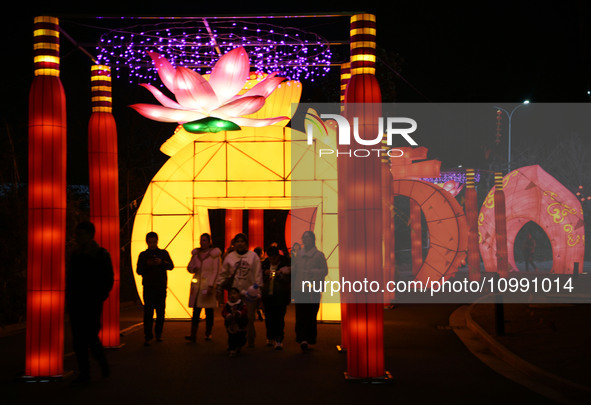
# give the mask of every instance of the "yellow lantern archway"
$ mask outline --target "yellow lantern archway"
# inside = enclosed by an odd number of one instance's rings
[[[145,234],[153,230],[159,234],[159,246],[168,250],[175,264],[175,269],[169,273],[166,318],[191,318],[191,312],[188,303],[191,276],[186,270],[191,250],[198,245],[200,234],[210,231],[208,209],[291,209],[317,207],[315,226],[318,247],[325,252],[329,262],[329,278],[338,279],[337,224],[337,193],[336,158],[318,157],[315,144],[308,146],[305,134],[279,124],[259,128],[245,127],[238,131],[198,134],[192,134],[179,127],[171,138],[160,149],[171,157],[150,182],[135,218],[131,244],[131,255],[137,289],[141,291],[141,278],[135,274],[135,266],[140,252],[146,249]],[[292,115],[292,105],[298,105],[302,85],[298,82],[285,82],[268,98],[264,108],[255,114],[260,116]],[[321,313],[322,320],[340,319],[336,304],[325,304]],[[297,181],[292,182],[292,172],[297,168]]]

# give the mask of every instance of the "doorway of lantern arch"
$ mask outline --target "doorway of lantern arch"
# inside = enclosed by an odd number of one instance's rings
[[[222,80],[217,76],[215,66],[210,76],[200,76],[187,69],[175,69],[161,56],[152,54],[162,81],[179,99],[191,104],[191,109],[184,110],[153,87],[145,85],[163,106],[143,105],[132,106],[144,116],[161,121],[185,121],[161,147],[161,151],[171,157],[150,182],[135,218],[131,244],[132,263],[137,287],[141,291],[141,279],[135,272],[137,257],[146,248],[145,235],[151,231],[158,233],[160,247],[168,250],[175,264],[175,269],[169,273],[166,318],[190,318],[191,312],[188,306],[190,275],[186,270],[191,251],[198,243],[200,234],[210,231],[208,209],[247,210],[315,208],[316,212],[315,230],[324,249],[335,250],[336,242],[327,243],[323,230],[336,221],[336,193],[336,165],[327,168],[326,164],[312,165],[317,167],[306,180],[307,194],[294,199],[291,191],[292,155],[296,150],[297,164],[308,164],[315,158],[311,149],[294,147],[292,139],[293,130],[285,126],[292,115],[292,104],[297,105],[301,94],[301,83],[296,81],[284,81],[274,75],[252,74],[250,79],[225,94],[227,104],[218,107],[216,114],[224,119],[200,119],[198,90],[188,99],[182,89],[193,85],[217,87],[233,81],[227,78]],[[237,48],[220,58],[216,66],[232,67],[221,72],[235,71],[248,66],[248,59],[243,49]],[[241,126],[236,127],[226,123],[233,121]],[[240,94],[229,101],[235,90]],[[180,79],[185,86],[177,86]]]

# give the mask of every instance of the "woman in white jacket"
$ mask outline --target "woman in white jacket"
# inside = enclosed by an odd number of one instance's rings
[[[196,340],[196,335],[200,319],[201,308],[205,308],[206,322],[205,340],[211,340],[211,334],[214,321],[214,310],[217,306],[216,291],[216,287],[220,273],[221,263],[221,253],[220,249],[213,247],[211,243],[211,236],[205,232],[200,238],[200,247],[193,250],[191,259],[187,267],[188,271],[194,275],[191,281],[191,285],[189,301],[189,305],[193,310],[190,335],[184,338],[194,343]]]

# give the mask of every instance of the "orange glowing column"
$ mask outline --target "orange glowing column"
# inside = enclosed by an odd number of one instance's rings
[[[243,211],[235,209],[227,209],[225,215],[225,242],[226,248],[232,244],[232,240],[236,234],[243,232]]]
[[[102,318],[102,328],[100,336],[104,347],[117,347],[120,343],[119,309],[120,273],[120,233],[119,210],[117,130],[115,120],[112,114],[112,101],[110,67],[102,65],[91,66],[91,82],[92,112],[89,123],[88,135],[90,206],[90,218],[96,227],[96,241],[110,253],[113,265],[114,275],[114,284],[108,299],[104,303]]]
[[[340,65],[341,70],[340,79],[340,93],[341,111],[343,111],[344,107],[345,96],[347,85],[351,77],[351,67],[350,63],[345,63]]]
[[[494,194],[495,216],[495,229],[497,253],[497,272],[501,278],[506,278],[508,275],[508,258],[507,237],[506,214],[505,197],[503,189],[503,177],[501,172],[495,172],[495,190]]]
[[[250,249],[252,250],[256,247],[260,247],[264,248],[264,210],[260,209],[252,209],[248,211],[248,232]]]
[[[468,225],[468,261],[469,273],[468,271],[469,280],[474,281],[478,281],[481,279],[480,272],[480,254],[478,236],[478,218],[477,195],[475,187],[475,173],[474,169],[466,169],[466,179],[465,202],[466,217]]]
[[[339,259],[341,276],[349,280],[381,280],[383,276],[382,235],[382,208],[381,163],[379,159],[344,157],[338,159],[339,221]],[[351,77],[346,89],[344,114],[351,123],[354,116],[359,118],[359,136],[364,139],[375,139],[378,132],[378,122],[381,115],[381,91],[375,75],[375,44],[376,22],[375,16],[370,14],[362,14],[351,17]],[[347,376],[351,379],[380,379],[385,377],[383,343],[383,303],[369,303],[362,294],[345,295],[342,297],[347,300],[345,316],[342,321],[347,337]],[[358,147],[354,138],[351,145],[344,145],[349,151]]]
[[[58,19],[51,17],[35,17],[34,22],[34,77],[30,91],[29,100],[28,232],[27,318],[25,375],[31,377],[59,377],[63,374],[65,283],[66,195],[66,110],[65,95],[59,75],[60,71]]]

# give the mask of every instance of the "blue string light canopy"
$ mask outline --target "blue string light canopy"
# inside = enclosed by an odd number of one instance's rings
[[[330,71],[332,53],[329,42],[320,35],[293,27],[284,27],[257,20],[242,20],[204,17],[191,19],[173,19],[150,24],[142,24],[113,29],[101,35],[97,47],[98,58],[99,63],[111,66],[113,76],[129,75],[130,82],[137,81],[153,84],[159,83],[157,72],[147,51],[159,52],[174,66],[183,66],[194,70],[201,74],[210,73],[211,69],[220,56],[237,47],[242,46],[248,51],[252,68],[262,73],[280,72],[277,74],[289,80],[309,80],[326,75]]]

